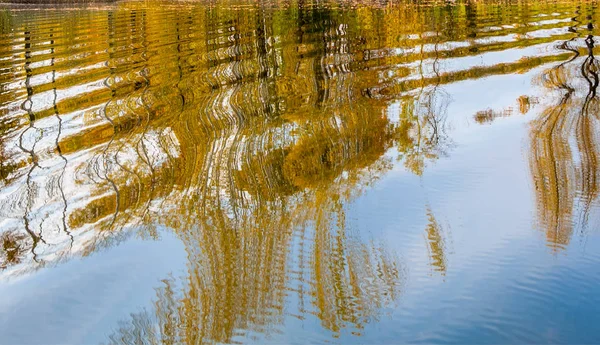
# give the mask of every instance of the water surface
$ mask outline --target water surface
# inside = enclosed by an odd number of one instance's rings
[[[600,222],[599,84],[595,20],[600,16],[593,1],[558,1],[407,3],[278,1],[144,2],[128,1],[82,5],[1,5],[0,14],[0,344],[391,343],[599,343]]]

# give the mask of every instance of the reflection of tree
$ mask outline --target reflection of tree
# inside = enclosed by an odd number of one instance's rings
[[[447,254],[446,256],[447,246],[444,231],[431,210],[428,210],[427,215],[428,219],[428,223],[425,229],[431,263],[433,269],[443,275],[445,275],[447,270]]]
[[[422,98],[412,99],[408,99],[402,103],[400,116],[400,120],[396,134],[396,144],[401,157],[404,161],[407,168],[414,173],[418,175],[422,174],[428,160],[435,160],[442,156],[446,155],[446,150],[450,144],[447,135],[445,127],[446,109],[449,102],[448,96],[442,91],[435,89],[424,94]]]
[[[284,299],[289,285],[288,270],[290,264],[296,266],[305,299],[315,307],[313,313],[322,320],[324,327],[336,333],[346,326],[360,328],[370,319],[377,316],[378,310],[396,299],[402,276],[397,259],[380,247],[369,246],[346,234],[343,206],[363,184],[378,176],[388,166],[379,160],[386,147],[381,144],[381,133],[386,127],[386,122],[379,118],[371,118],[349,112],[345,116],[345,129],[334,128],[326,119],[318,127],[338,140],[314,151],[305,152],[305,148],[315,146],[314,140],[330,143],[320,132],[312,132],[282,151],[263,154],[237,147],[242,152],[254,152],[253,156],[229,180],[226,167],[212,167],[211,175],[221,175],[218,181],[199,180],[194,189],[203,190],[200,199],[193,196],[182,199],[172,215],[165,217],[164,222],[177,231],[188,248],[190,277],[177,300],[174,324],[176,337],[186,343],[214,341],[228,343],[239,329],[263,332],[280,323],[283,313]],[[137,314],[111,337],[112,341],[127,343],[141,334],[150,334],[148,329],[157,329],[156,323],[165,318],[157,308],[155,317],[147,313]],[[294,257],[290,251],[294,243],[312,249],[301,261],[289,262]],[[237,188],[229,189],[229,182],[239,186],[250,195],[241,199]],[[242,144],[250,148],[265,139],[259,136],[255,141]],[[161,331],[153,335],[161,339],[168,338],[168,334]],[[158,304],[166,304],[159,296]]]
[[[580,222],[585,228],[592,203],[598,196],[598,144],[596,135],[598,106],[596,91],[598,84],[598,63],[593,53],[594,40],[591,35],[584,40],[586,51],[585,55],[580,57],[580,50],[572,46],[575,41],[571,40],[564,43],[561,48],[574,52],[572,59],[555,67],[545,73],[542,80],[545,87],[554,89],[561,93],[559,102],[543,111],[541,116],[532,122],[530,164],[535,185],[538,205],[538,217],[541,225],[545,230],[551,246],[560,247],[569,244],[575,222]],[[587,89],[585,96],[579,96],[578,89]],[[581,81],[578,76],[582,78],[587,87],[574,84]],[[573,212],[580,212],[580,220],[573,218]]]
[[[316,104],[309,104],[312,118],[307,118],[303,107],[288,110],[287,115],[293,122],[282,124],[272,112],[281,98],[274,95],[276,83],[275,73],[261,72],[267,48],[259,46],[256,58],[239,56],[238,52],[253,48],[246,43],[234,41],[230,49],[216,48],[236,58],[212,62],[205,74],[214,86],[207,96],[186,95],[181,85],[176,91],[184,94],[190,109],[201,109],[200,113],[180,112],[185,121],[170,126],[171,140],[163,134],[156,137],[152,144],[154,155],[140,158],[140,166],[127,164],[123,151],[111,153],[121,141],[131,141],[133,133],[111,135],[101,157],[104,161],[123,155],[122,165],[137,176],[142,184],[153,184],[154,194],[137,192],[135,204],[110,194],[96,199],[96,206],[73,214],[70,221],[74,225],[88,223],[103,224],[109,229],[135,218],[144,223],[156,219],[157,211],[150,210],[147,216],[140,216],[134,205],[154,202],[159,197],[166,198],[160,204],[172,211],[161,215],[162,223],[175,230],[185,243],[190,257],[189,275],[176,300],[159,295],[155,312],[136,314],[111,337],[111,341],[119,343],[175,339],[187,343],[231,341],[238,329],[265,332],[281,322],[290,264],[297,265],[302,299],[310,303],[326,328],[337,334],[344,327],[360,328],[370,319],[377,316],[378,309],[396,300],[401,273],[397,259],[382,248],[369,246],[345,234],[345,225],[330,220],[343,218],[343,207],[364,183],[369,183],[389,167],[381,157],[390,144],[392,128],[380,104],[351,98],[353,84],[348,75],[328,72],[321,82],[326,90]],[[341,71],[347,68],[346,50],[337,50],[337,43],[346,41],[338,37],[327,43],[326,60],[316,57],[308,61],[299,61],[298,70],[311,71],[301,65],[325,64],[321,71]],[[114,171],[102,170],[104,175],[118,186],[120,196],[127,194],[128,183],[116,165],[104,163],[104,167],[112,166]],[[160,102],[150,80],[147,91],[151,95],[143,101],[152,112]],[[296,242],[312,251],[293,263],[290,249]],[[103,112],[110,115],[119,111],[111,109],[124,102],[112,100]],[[111,221],[116,199],[119,203],[121,214],[115,223]],[[259,77],[243,82],[223,83],[233,77],[241,81],[247,74]],[[160,124],[151,122],[155,133]],[[229,15],[216,11],[213,16]],[[168,310],[170,317],[165,317],[162,310]],[[188,135],[197,131],[206,135]],[[168,174],[160,179],[153,175]],[[300,78],[315,78],[300,74]],[[167,107],[178,107],[168,102]]]

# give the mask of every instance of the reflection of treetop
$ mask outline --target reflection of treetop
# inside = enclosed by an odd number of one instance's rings
[[[556,101],[545,109],[538,118],[532,121],[530,163],[538,205],[538,218],[541,228],[545,229],[548,241],[557,249],[569,243],[574,226],[578,226],[585,230],[593,201],[597,199],[599,189],[598,180],[598,145],[596,133],[599,107],[596,91],[598,84],[598,61],[594,55],[594,38],[589,36],[586,38],[566,40],[559,48],[572,53],[571,58],[567,61],[547,70],[541,78],[542,86],[555,91]]]

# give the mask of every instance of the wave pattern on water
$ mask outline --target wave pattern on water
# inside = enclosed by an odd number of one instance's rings
[[[473,79],[545,69],[538,83],[561,97],[531,122],[529,159],[538,208],[538,227],[546,232],[548,244],[555,249],[569,244],[576,221],[582,233],[597,208],[597,65],[590,17],[596,15],[586,2],[461,3],[453,5],[384,4],[367,6],[345,3],[299,1],[296,5],[155,3],[121,2],[88,9],[0,8],[0,278],[10,279],[115,245],[132,234],[158,240],[160,226],[173,230],[185,244],[189,255],[187,279],[166,279],[157,290],[155,310],[136,313],[110,336],[110,343],[177,343],[230,342],[247,337],[277,333],[285,314],[288,295],[298,296],[300,319],[312,314],[333,337],[348,330],[355,335],[397,302],[405,287],[406,263],[385,245],[364,240],[345,225],[348,205],[400,161],[407,171],[420,176],[438,159],[451,154],[453,143],[446,110],[451,100],[443,85]],[[429,209],[424,233],[433,271],[444,276],[448,269],[447,234]],[[486,124],[511,113],[483,109],[474,115],[474,123]],[[525,95],[518,100],[522,114],[534,106],[547,106]],[[398,114],[391,113],[391,104],[400,104]]]

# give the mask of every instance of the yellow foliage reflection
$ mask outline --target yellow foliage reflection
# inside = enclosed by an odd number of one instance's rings
[[[538,205],[538,217],[541,227],[545,229],[548,242],[554,248],[560,248],[569,244],[575,224],[580,224],[585,228],[592,204],[598,196],[598,143],[597,133],[599,104],[596,95],[598,83],[598,62],[594,54],[594,37],[590,36],[584,39],[566,41],[560,48],[573,52],[573,58],[545,72],[541,80],[542,84],[559,95],[557,102],[543,111],[541,115],[531,123],[531,146],[530,163]],[[583,47],[577,45],[583,43]]]

